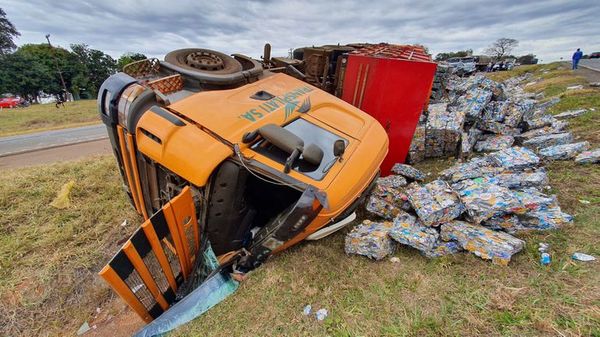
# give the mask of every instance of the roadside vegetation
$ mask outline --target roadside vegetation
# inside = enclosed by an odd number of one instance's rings
[[[519,235],[527,240],[526,249],[515,256],[508,267],[497,266],[469,254],[428,260],[414,250],[402,247],[395,255],[400,261],[395,264],[387,260],[376,262],[357,256],[347,256],[343,250],[345,230],[317,242],[305,242],[269,260],[265,265],[253,272],[236,293],[201,317],[175,331],[172,336],[206,335],[223,336],[567,336],[600,336],[600,262],[573,262],[570,257],[576,250],[600,257],[598,214],[600,210],[600,165],[578,165],[570,161],[548,164],[551,185],[564,211],[575,215],[575,224],[560,230]],[[104,311],[118,300],[95,274],[118,248],[118,242],[131,234],[141,221],[133,211],[123,193],[113,158],[101,158],[34,168],[4,171],[0,181],[0,205],[4,211],[0,220],[0,335],[73,335],[80,324],[94,316],[97,306]],[[563,89],[551,91],[562,99],[552,110],[552,114],[582,106],[596,109],[569,121],[573,134],[590,141],[595,148],[600,145],[597,126],[600,121],[600,92],[597,88],[566,92],[567,80],[552,80],[556,77],[572,77],[561,64],[531,66],[489,76],[507,78],[530,70],[534,76],[526,82],[540,78],[532,92],[544,92],[554,85]],[[73,204],[65,210],[56,210],[49,206],[60,186],[72,179],[77,182],[71,196]],[[539,265],[538,242],[547,242],[551,245],[552,263],[546,267]],[[429,160],[416,166],[435,174],[451,164],[452,160]],[[322,323],[301,313],[307,303],[315,309],[326,308],[330,315]],[[130,220],[126,228],[118,225],[125,219]]]
[[[81,126],[100,123],[100,120],[96,104],[96,100],[80,100],[72,102],[65,102],[64,107],[56,108],[54,103],[44,104],[35,104],[25,108],[4,109],[0,110],[0,137],[50,130]]]
[[[114,296],[96,274],[99,270],[118,249],[120,240],[126,239],[139,224],[141,220],[129,205],[120,183],[114,159],[106,156],[76,162],[2,171],[0,182],[0,208],[2,212],[0,219],[0,336],[36,336],[73,335],[81,324],[95,314],[97,306],[105,309],[107,304]],[[65,209],[55,209],[50,204],[63,184],[72,180],[76,181],[70,197],[72,205]],[[126,218],[129,224],[124,227],[120,225]]]

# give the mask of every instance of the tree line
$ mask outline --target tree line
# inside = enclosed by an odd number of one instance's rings
[[[63,80],[67,91],[71,93],[76,99],[83,98],[95,98],[99,88],[107,77],[121,69],[125,65],[136,60],[147,59],[145,55],[138,53],[126,53],[117,60],[102,51],[91,48],[85,44],[71,44],[69,49],[52,46],[48,43],[26,44],[17,48],[13,40],[20,35],[16,28],[6,17],[6,13],[0,8],[0,94],[11,93],[32,101],[36,101],[40,93],[56,95],[63,91]]]
[[[520,56],[511,55],[511,53],[519,44],[518,40],[510,38],[500,38],[490,45],[484,52],[484,54],[491,57],[495,61],[501,61],[507,59],[516,59],[521,64],[537,64],[537,59],[534,54],[528,54]],[[445,61],[451,58],[473,56],[473,49],[466,49],[453,52],[446,52],[438,53],[435,58],[436,61]]]

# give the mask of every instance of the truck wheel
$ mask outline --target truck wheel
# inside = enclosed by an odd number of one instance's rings
[[[193,48],[189,48],[172,51],[165,56],[165,61],[171,64],[182,68],[209,74],[232,74],[242,71],[242,65],[232,57],[223,53],[207,49]]]

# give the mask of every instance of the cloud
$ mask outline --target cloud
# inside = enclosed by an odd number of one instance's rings
[[[86,43],[115,57],[129,51],[141,52],[150,56],[161,57],[170,50],[188,47],[204,47],[228,53],[241,53],[256,57],[260,56],[264,43],[271,42],[274,55],[287,55],[288,49],[308,45],[360,42],[420,43],[426,46],[434,53],[471,48],[478,54],[499,37],[510,37],[521,41],[514,54],[533,53],[546,62],[556,60],[562,57],[568,59],[575,48],[581,48],[586,52],[600,51],[600,34],[597,29],[597,21],[600,16],[600,2],[574,0],[566,2],[557,0],[516,2],[505,0],[491,2],[473,1],[395,1],[387,0],[375,2],[355,1],[326,2],[320,1],[201,1],[173,0],[157,3],[145,0],[64,1],[40,0],[35,1],[5,0],[3,6],[9,18],[21,33],[18,44],[45,42],[44,35],[50,32],[53,43],[66,47],[73,43]]]

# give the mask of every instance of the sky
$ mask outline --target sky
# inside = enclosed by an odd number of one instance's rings
[[[544,63],[569,58],[577,47],[588,53],[600,51],[600,1],[581,0],[563,1],[507,1],[503,0],[489,1],[427,1],[367,1],[363,0],[343,1],[244,1],[236,0],[220,1],[180,0],[158,1],[132,0],[0,0],[0,6],[22,35],[16,41],[17,45],[45,42],[45,34],[51,34],[52,44],[67,47],[73,43],[85,43],[116,58],[126,52],[139,52],[151,57],[162,57],[169,51],[182,48],[197,47],[212,49],[231,54],[236,52],[258,58],[262,53],[263,45],[268,42],[272,45],[272,56],[286,56],[290,48],[314,45],[365,42],[383,42],[401,44],[423,44],[432,53],[470,49],[479,54],[498,38],[504,37],[518,39],[519,45],[512,54],[519,55],[533,53]]]

